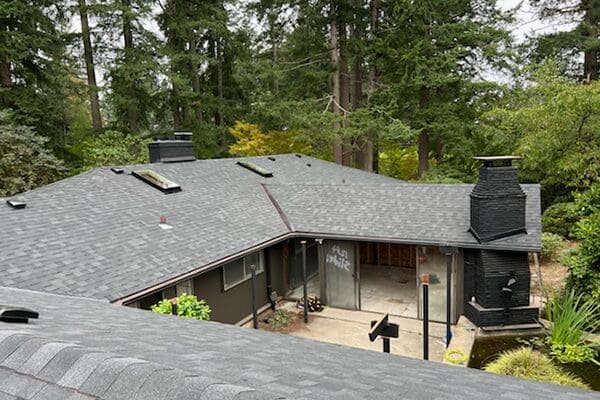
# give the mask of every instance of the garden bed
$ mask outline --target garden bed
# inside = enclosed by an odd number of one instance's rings
[[[482,369],[491,362],[497,359],[502,352],[519,348],[524,346],[528,346],[532,339],[541,338],[541,335],[495,335],[493,336],[478,336],[475,340],[468,365],[471,368]],[[568,372],[577,377],[586,384],[593,390],[600,391],[600,366],[589,361],[588,363],[556,364],[563,371]]]

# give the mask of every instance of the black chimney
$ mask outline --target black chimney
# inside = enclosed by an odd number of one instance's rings
[[[149,158],[151,163],[167,163],[189,161],[194,161],[195,159],[193,144],[191,140],[192,134],[191,132],[175,132],[173,136],[162,138],[155,138],[153,142],[149,143],[148,147],[149,151]]]
[[[493,157],[474,157],[484,163],[479,172],[479,178],[470,195],[471,199],[471,210],[470,230],[479,242],[486,242],[521,233],[526,233],[525,215],[526,207],[526,195],[519,184],[517,174],[517,168],[512,165],[512,161],[522,158],[515,156],[497,156]]]

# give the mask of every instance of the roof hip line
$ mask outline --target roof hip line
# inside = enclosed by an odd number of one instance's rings
[[[264,183],[260,183],[267,196],[277,211],[281,218],[284,223],[290,232],[293,232],[293,229],[290,223],[288,218],[283,210],[277,201],[272,195],[265,184]]]

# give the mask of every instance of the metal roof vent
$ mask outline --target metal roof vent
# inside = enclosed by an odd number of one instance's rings
[[[273,177],[273,172],[272,172],[253,163],[248,161],[238,161],[237,164],[251,171],[264,177]]]
[[[7,204],[13,208],[17,209],[21,209],[26,207],[27,203],[26,203],[25,199],[18,197],[20,198],[13,198],[6,201]]]
[[[39,314],[32,310],[25,308],[8,306],[6,305],[0,305],[0,321],[4,322],[13,323],[28,323],[28,319],[35,319],[39,318]]]
[[[131,172],[133,176],[158,189],[167,194],[170,193],[179,192],[182,190],[179,184],[173,182],[159,174],[151,170],[138,170]]]

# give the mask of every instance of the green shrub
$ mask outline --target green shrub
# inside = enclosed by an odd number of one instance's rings
[[[574,203],[556,203],[547,208],[543,214],[542,219],[542,227],[544,232],[556,234],[564,238],[571,237],[570,232],[575,223],[580,219]]]
[[[483,368],[488,372],[544,382],[548,382],[568,386],[583,388],[588,388],[580,379],[562,370],[552,363],[549,357],[528,347],[524,347],[517,349],[508,351],[501,354],[499,358]]]
[[[89,139],[83,144],[81,149],[84,169],[92,168],[102,166],[122,165],[148,163],[148,150],[147,146],[151,139],[145,139],[139,136],[130,134],[126,134],[116,131],[108,130],[102,134]]]
[[[600,303],[600,209],[597,209],[594,213],[584,218],[577,223],[573,231],[579,242],[576,248],[570,252],[563,260],[565,264],[570,270],[570,274],[567,283],[567,287],[572,288],[578,292],[595,301]]]
[[[268,319],[269,324],[270,324],[273,329],[280,329],[284,327],[289,323],[290,319],[290,315],[288,311],[281,309],[280,309],[275,312],[273,316]]]
[[[210,316],[211,310],[204,300],[198,300],[196,296],[192,295],[188,295],[184,293],[177,298],[177,315],[182,317],[200,320],[209,320]],[[172,310],[173,305],[169,299],[164,299],[157,304],[152,306],[151,310],[156,313],[165,314],[172,314],[173,308]]]
[[[559,362],[585,362],[594,360],[596,353],[584,340],[584,333],[594,331],[600,327],[600,320],[598,316],[600,309],[600,305],[589,298],[585,298],[583,294],[576,294],[575,290],[563,290],[561,294],[547,296],[548,302],[545,309],[547,318],[552,322],[552,328],[547,340],[553,355]]]
[[[64,176],[67,171],[62,161],[56,158],[47,147],[48,139],[38,134],[30,127],[15,124],[12,119],[12,115],[5,111],[0,111],[0,197],[9,196],[32,189],[36,187],[50,183]]]
[[[543,232],[542,235],[542,249],[541,254],[543,259],[554,260],[554,261],[558,260],[563,251],[568,247],[567,241],[561,236],[553,233]]]

